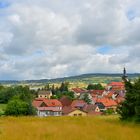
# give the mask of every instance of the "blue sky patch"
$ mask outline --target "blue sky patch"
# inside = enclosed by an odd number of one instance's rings
[[[110,52],[112,49],[113,48],[109,45],[105,45],[100,47],[97,49],[97,52],[102,54],[106,54],[110,53]]]
[[[9,6],[10,4],[6,2],[2,1],[0,1],[0,8],[5,8]]]
[[[127,13],[127,17],[129,20],[133,20],[136,16],[136,14],[134,10],[129,10]]]

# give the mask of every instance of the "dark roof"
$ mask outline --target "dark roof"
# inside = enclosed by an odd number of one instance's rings
[[[96,102],[95,105],[96,105],[100,108],[98,109],[105,109],[105,108],[104,104],[100,102]]]

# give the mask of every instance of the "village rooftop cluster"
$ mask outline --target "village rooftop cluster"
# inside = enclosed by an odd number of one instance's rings
[[[124,82],[111,82],[106,86],[104,90],[88,90],[81,88],[72,88],[71,91],[74,92],[75,99],[73,100],[72,100],[66,96],[62,96],[60,99],[51,99],[52,93],[51,91],[40,90],[38,93],[38,98],[35,98],[32,103],[35,108],[36,108],[38,117],[39,116],[79,116],[94,115],[101,115],[106,113],[104,112],[111,112],[115,114],[118,105],[125,100],[125,89]],[[88,103],[82,98],[86,95],[87,95],[91,102],[89,103]]]

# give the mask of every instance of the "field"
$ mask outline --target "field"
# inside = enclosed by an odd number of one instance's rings
[[[137,125],[132,123],[120,122],[120,121],[117,116],[101,116],[97,117],[51,117],[47,118],[29,117],[1,117],[0,120],[0,140],[140,140],[140,125]]]

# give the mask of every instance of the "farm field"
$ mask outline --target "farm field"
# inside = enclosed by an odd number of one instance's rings
[[[119,118],[116,116],[101,116],[97,117],[50,117],[46,118],[32,117],[1,117],[0,120],[0,140],[140,140],[140,125],[137,125],[132,123],[120,122]]]

